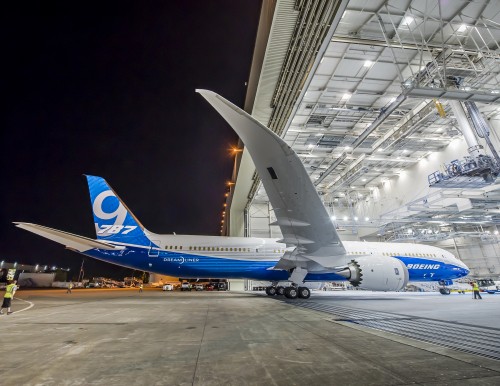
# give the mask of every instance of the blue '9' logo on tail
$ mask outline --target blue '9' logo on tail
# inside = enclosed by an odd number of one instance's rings
[[[144,233],[142,225],[140,223],[115,193],[103,178],[94,176],[86,176],[89,188],[97,237],[99,239],[104,239],[108,241],[112,241],[149,246],[150,242]]]

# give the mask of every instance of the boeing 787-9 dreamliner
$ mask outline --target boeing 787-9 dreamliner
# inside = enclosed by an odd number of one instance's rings
[[[288,298],[310,298],[310,290],[302,283],[346,280],[358,288],[379,291],[400,291],[411,281],[436,281],[460,278],[470,273],[468,267],[450,253],[440,248],[424,245],[398,243],[341,241],[333,223],[299,157],[281,138],[238,107],[211,91],[197,90],[222,116],[232,127],[242,140],[253,160],[276,216],[283,238],[278,239],[243,237],[196,236],[171,234],[161,235],[148,231],[133,214],[103,178],[94,176],[86,176],[89,188],[97,238],[93,239],[30,223],[16,222],[16,226],[62,244],[68,248],[88,256],[125,267],[183,278],[253,279],[272,282],[265,292],[270,296],[284,295]],[[288,286],[278,286],[278,282],[289,282]]]

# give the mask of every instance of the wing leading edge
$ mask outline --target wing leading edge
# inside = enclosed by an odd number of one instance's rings
[[[345,249],[337,233],[329,215],[310,179],[300,159],[290,146],[272,131],[260,123],[247,113],[212,91],[204,90],[196,90],[214,107],[231,126],[243,141],[253,160],[273,208],[280,228],[283,235],[283,242],[297,247],[292,256],[283,256],[290,262],[295,261],[295,267],[302,266],[304,261],[313,261],[325,267],[337,267],[345,265]],[[280,260],[276,268],[295,268]]]

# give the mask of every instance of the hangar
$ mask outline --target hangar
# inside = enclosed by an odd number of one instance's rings
[[[299,154],[344,240],[391,241],[434,244],[455,254],[472,269],[472,278],[499,278],[498,229],[498,133],[500,4],[492,1],[388,1],[264,0],[244,109],[278,134]],[[477,304],[467,297],[446,297],[355,294],[325,297],[309,302],[278,301],[247,293],[166,294],[151,290],[144,293],[93,289],[62,300],[53,292],[20,291],[25,307],[2,319],[3,345],[10,354],[4,357],[2,380],[8,384],[119,384],[137,382],[152,384],[426,384],[497,384],[500,378],[500,331],[498,327],[498,296]],[[235,236],[280,237],[278,227],[273,226],[274,215],[247,151],[238,152],[220,234]],[[253,287],[252,283],[232,281],[232,289]]]
[[[500,220],[498,174],[500,170],[499,146],[500,58],[500,3],[488,1],[456,1],[444,3],[435,0],[391,1],[306,1],[285,0],[263,2],[244,109],[283,138],[301,158],[343,240],[356,240],[425,243],[443,248],[453,253],[471,268],[471,277],[498,280],[500,273],[500,253],[497,227]],[[233,236],[281,237],[279,227],[272,225],[275,220],[273,211],[248,152],[244,150],[236,154],[234,173],[221,224],[221,234]],[[249,288],[253,283],[243,282],[239,286]]]

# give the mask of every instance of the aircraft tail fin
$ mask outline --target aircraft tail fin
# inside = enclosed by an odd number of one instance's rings
[[[147,235],[147,231],[144,227],[104,179],[100,177],[87,175],[86,176],[88,184],[96,231],[97,239],[109,242],[115,242],[138,245],[150,246],[151,242]]]

